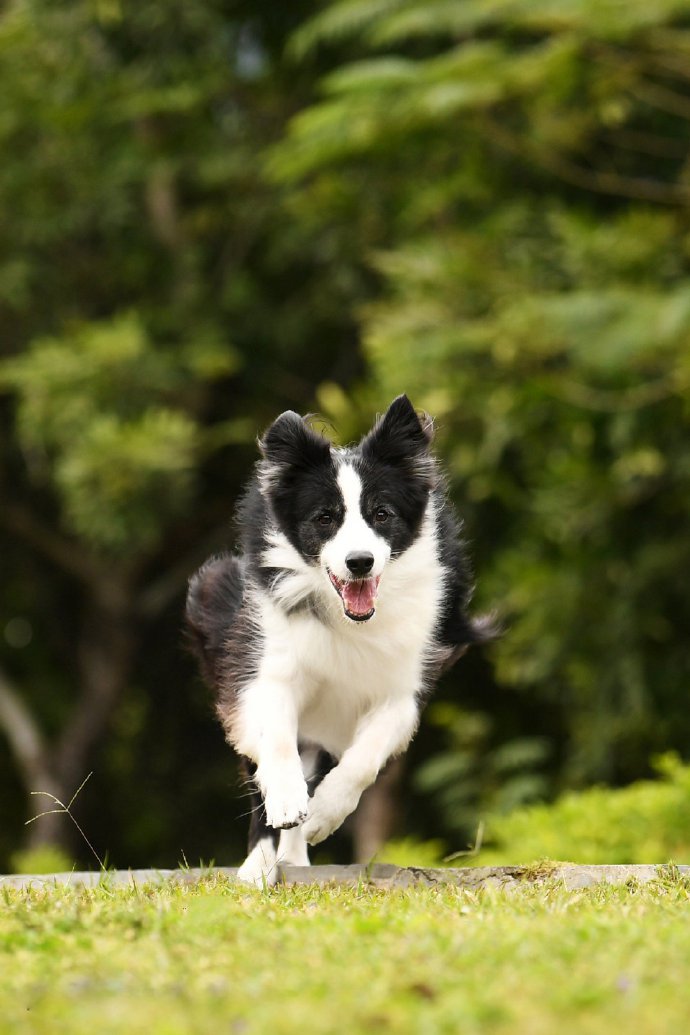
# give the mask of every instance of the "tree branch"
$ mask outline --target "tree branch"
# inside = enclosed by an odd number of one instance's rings
[[[690,185],[670,184],[648,179],[625,177],[615,173],[585,168],[553,152],[533,152],[526,148],[516,135],[501,126],[484,113],[482,124],[484,131],[496,144],[527,162],[541,167],[568,183],[596,193],[624,197],[670,205],[687,204],[690,200]]]
[[[681,159],[687,156],[687,144],[681,140],[645,132],[622,129],[609,130],[605,135],[614,146],[641,154],[659,157]]]
[[[127,686],[136,641],[126,609],[104,607],[101,601],[91,601],[86,606],[82,631],[78,645],[78,657],[81,693],[69,719],[62,729],[56,747],[56,770],[63,785],[68,787],[75,786],[84,777],[92,750],[101,739],[114,709]]]
[[[690,98],[660,84],[647,81],[638,83],[628,88],[631,94],[638,99],[657,109],[676,116],[686,120],[690,120]]]
[[[63,537],[37,519],[29,509],[20,504],[4,501],[0,513],[0,519],[7,529],[22,539],[49,559],[59,568],[88,584],[93,584],[97,577],[97,566],[85,551],[84,547]]]
[[[545,388],[554,396],[572,405],[597,412],[629,412],[653,405],[673,396],[682,394],[690,388],[690,378],[672,374],[662,378],[625,389],[603,389],[588,385],[569,379],[549,379],[542,382]]]
[[[171,566],[139,593],[135,603],[136,614],[147,619],[156,617],[182,592],[192,574],[210,555],[229,548],[230,531],[229,522],[224,522],[222,526],[215,529],[175,564]]]
[[[0,669],[0,727],[4,730],[19,768],[24,785],[28,792],[41,788],[43,784],[54,782],[48,776],[48,750],[39,728],[16,688],[12,684],[6,675]]]
[[[157,239],[172,252],[178,252],[184,244],[180,224],[174,178],[172,171],[164,165],[154,163],[145,185],[145,198],[147,210],[153,231]]]

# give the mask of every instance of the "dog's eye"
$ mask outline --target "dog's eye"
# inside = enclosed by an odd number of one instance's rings
[[[333,520],[333,516],[330,512],[324,511],[317,516],[317,523],[323,526],[327,526],[331,524]]]
[[[390,515],[388,509],[381,507],[376,510],[375,515],[375,521],[378,523],[383,523],[388,520]]]

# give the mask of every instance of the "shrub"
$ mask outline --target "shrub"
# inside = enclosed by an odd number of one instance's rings
[[[526,863],[541,859],[587,863],[637,863],[690,862],[690,765],[684,765],[675,754],[666,754],[654,762],[661,779],[636,782],[622,789],[596,787],[577,793],[568,793],[552,804],[528,805],[505,815],[491,815],[487,821],[485,846],[471,862],[477,865]]]
[[[14,872],[20,874],[47,874],[72,871],[75,862],[60,848],[50,845],[43,845],[35,848],[17,851],[11,856],[10,863]]]

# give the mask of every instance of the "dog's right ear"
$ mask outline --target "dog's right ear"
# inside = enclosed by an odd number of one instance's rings
[[[330,459],[330,442],[325,438],[315,433],[295,411],[285,411],[273,422],[258,441],[259,448],[265,460],[272,464],[304,468],[327,463]]]

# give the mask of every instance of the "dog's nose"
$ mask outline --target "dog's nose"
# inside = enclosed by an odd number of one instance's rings
[[[350,572],[357,577],[361,578],[367,575],[372,569],[374,562],[374,557],[372,553],[368,552],[350,552],[345,559],[345,563]]]

